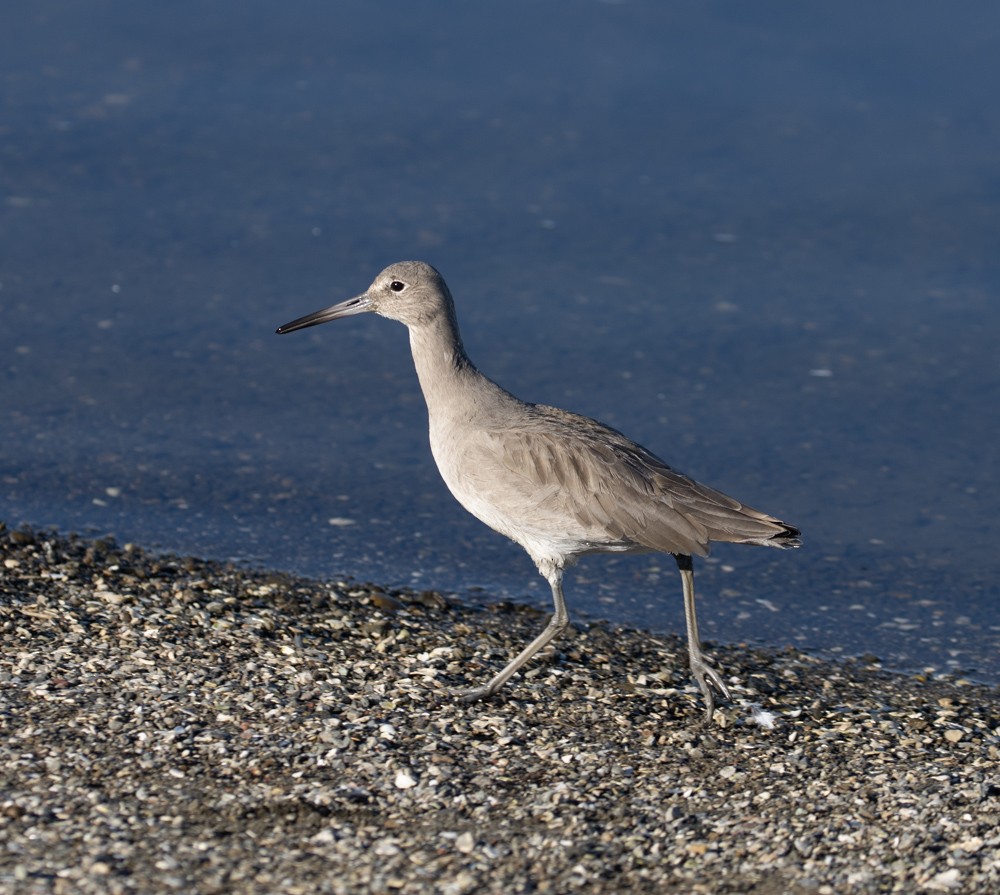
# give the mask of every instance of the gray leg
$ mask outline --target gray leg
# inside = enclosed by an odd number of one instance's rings
[[[715,707],[715,697],[713,686],[728,699],[732,698],[727,686],[719,674],[710,664],[702,651],[697,624],[692,560],[690,555],[674,555],[682,578],[690,665],[691,672],[704,696],[706,703],[706,721],[711,721]]]
[[[453,690],[453,694],[465,701],[470,702],[493,695],[519,670],[536,654],[566,629],[569,619],[563,595],[561,582],[563,573],[561,569],[556,569],[545,575],[552,589],[555,611],[545,629],[495,676],[486,685],[477,688]]]

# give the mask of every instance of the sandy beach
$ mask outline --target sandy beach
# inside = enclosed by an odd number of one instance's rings
[[[997,690],[961,680],[887,673],[875,658],[832,664],[798,652],[709,645],[735,696],[706,726],[681,639],[582,622],[494,699],[470,706],[452,698],[448,688],[478,683],[542,627],[545,615],[523,605],[463,606],[434,593],[398,593],[347,581],[314,581],[26,530],[0,530],[0,775],[0,889],[8,893],[703,892],[707,893],[994,892],[1000,889],[1000,710]]]

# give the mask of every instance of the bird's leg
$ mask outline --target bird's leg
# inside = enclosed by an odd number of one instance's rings
[[[690,667],[693,676],[697,682],[706,702],[706,721],[711,721],[715,707],[715,696],[713,686],[728,699],[732,698],[728,688],[720,675],[710,664],[702,651],[697,624],[692,560],[690,555],[676,554],[675,557],[682,580],[687,631]]]
[[[452,690],[453,694],[459,697],[466,702],[470,702],[493,695],[520,669],[536,654],[566,629],[569,619],[562,591],[562,569],[555,569],[550,572],[543,572],[551,586],[555,610],[552,617],[543,631],[496,675],[486,685],[477,688]]]

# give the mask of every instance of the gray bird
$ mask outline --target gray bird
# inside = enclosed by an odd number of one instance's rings
[[[708,721],[715,710],[715,689],[731,700],[728,686],[702,653],[696,617],[692,555],[706,556],[713,541],[787,548],[800,546],[799,530],[682,474],[623,434],[594,420],[553,407],[523,402],[483,375],[468,358],[461,341],[452,296],[442,276],[426,262],[408,261],[387,266],[362,295],[297,319],[277,329],[282,334],[368,311],[407,325],[413,360],[428,410],[430,448],[441,475],[456,500],[482,522],[524,547],[553,591],[554,614],[543,631],[484,686],[455,692],[468,701],[493,695],[540,650],[565,630],[569,620],[562,589],[563,572],[583,555],[607,552],[629,553],[662,552],[674,555],[682,580],[691,673],[704,696]]]

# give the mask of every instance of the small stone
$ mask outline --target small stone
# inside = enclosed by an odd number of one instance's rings
[[[923,887],[935,891],[950,891],[958,888],[961,884],[961,875],[957,868],[951,868],[937,874],[931,879],[923,884]]]
[[[405,771],[399,771],[396,775],[394,782],[395,786],[400,789],[408,789],[417,785],[417,780],[412,775]]]
[[[382,592],[376,591],[371,593],[370,598],[372,604],[381,611],[394,613],[404,608],[404,605],[394,597]]]
[[[394,840],[390,839],[383,839],[374,844],[374,853],[383,857],[387,857],[395,855],[399,853],[400,849]]]

